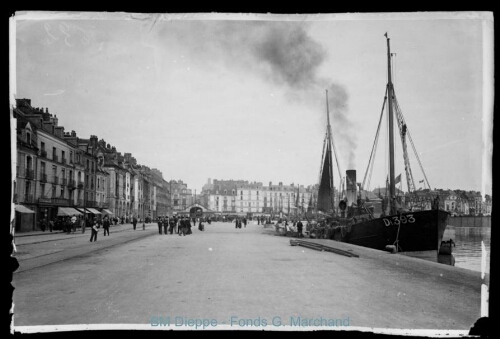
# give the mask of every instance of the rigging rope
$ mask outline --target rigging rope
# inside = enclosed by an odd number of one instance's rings
[[[431,188],[428,180],[422,165],[415,147],[409,130],[407,126],[406,132],[406,136],[407,135],[415,155],[420,168],[423,174],[429,188]],[[404,117],[400,108],[397,100],[395,100],[396,104],[396,108],[398,112],[401,116],[403,122],[406,124]],[[394,95],[395,97],[395,93],[394,91]]]
[[[376,133],[374,143],[365,174],[361,188],[364,189],[365,187],[369,188],[370,186],[371,181],[371,177],[373,169],[374,160],[378,143],[379,134],[385,105],[387,100],[387,93],[388,89],[386,86],[386,90],[382,107],[379,122]],[[366,180],[368,175],[368,183]],[[365,183],[367,183],[366,187]]]
[[[336,148],[334,143],[332,134],[330,129],[330,134],[331,138],[330,138],[334,152],[335,157],[337,165],[337,166],[339,173],[339,177],[342,178],[339,162],[338,160]],[[333,176],[333,173],[332,174]]]

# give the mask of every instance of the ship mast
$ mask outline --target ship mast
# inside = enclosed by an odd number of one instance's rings
[[[327,116],[327,129],[328,141],[327,154],[330,164],[329,168],[330,184],[330,198],[332,206],[332,212],[334,216],[335,214],[334,193],[333,172],[333,166],[331,150],[333,145],[332,138],[331,128],[329,116],[328,94],[328,90],[326,90],[326,104],[327,112],[326,110]]]
[[[388,82],[387,86],[388,92],[388,108],[389,130],[389,171],[390,169],[389,178],[389,191],[390,213],[391,215],[396,213],[395,204],[395,178],[394,155],[394,139],[393,116],[393,86],[391,76],[391,60],[390,45],[390,41],[386,32],[385,36],[387,40],[388,70]]]

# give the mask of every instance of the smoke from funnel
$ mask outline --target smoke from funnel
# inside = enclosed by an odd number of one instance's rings
[[[354,168],[356,141],[353,130],[353,126],[348,116],[348,94],[345,87],[326,78],[317,77],[318,68],[325,62],[327,51],[307,34],[308,23],[303,22],[275,21],[248,21],[187,21],[183,23],[187,27],[178,33],[184,44],[205,58],[211,58],[219,62],[223,61],[228,66],[242,67],[248,71],[257,72],[267,80],[279,85],[287,85],[291,99],[314,104],[318,113],[324,115],[325,109],[324,94],[328,88],[330,116],[333,133],[334,142],[341,158],[347,157],[348,168]]]

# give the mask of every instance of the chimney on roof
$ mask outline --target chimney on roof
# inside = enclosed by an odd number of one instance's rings
[[[98,138],[97,136],[93,135],[91,135],[90,138],[90,145],[93,146],[97,146]]]
[[[49,113],[49,111],[47,107],[45,112],[48,113]]]
[[[74,137],[76,137],[76,133],[73,129],[71,132],[71,136]]]
[[[59,127],[55,127],[55,132],[56,136],[61,137],[59,138],[63,138],[65,135],[64,131],[64,127],[62,126],[57,126]]]
[[[269,184],[270,188],[272,186],[272,182],[270,180]]]

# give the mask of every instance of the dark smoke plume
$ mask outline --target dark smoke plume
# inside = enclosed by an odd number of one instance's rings
[[[242,67],[246,70],[259,73],[268,80],[279,85],[286,85],[290,90],[290,97],[298,101],[303,100],[311,103],[311,98],[322,98],[319,103],[319,112],[325,113],[325,90],[328,90],[330,118],[333,131],[334,142],[341,158],[347,156],[349,168],[353,168],[356,142],[353,126],[348,116],[348,101],[349,97],[345,87],[326,78],[320,78],[317,74],[318,69],[325,61],[327,54],[326,50],[309,36],[307,32],[308,23],[293,21],[252,21],[187,21],[185,29],[181,29],[182,42],[206,58],[213,58],[216,62],[225,61],[227,65]]]

